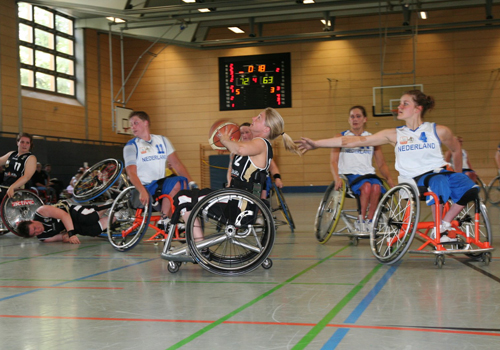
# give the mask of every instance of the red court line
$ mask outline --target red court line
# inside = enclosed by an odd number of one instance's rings
[[[0,318],[13,318],[36,319],[51,319],[74,320],[87,320],[110,321],[146,322],[179,323],[212,323],[215,321],[207,320],[184,320],[162,319],[149,319],[127,318],[113,318],[91,317],[73,317],[51,316],[34,316],[12,315],[0,315]],[[376,329],[386,330],[413,331],[435,333],[464,334],[473,335],[495,336],[499,337],[500,333],[491,332],[469,331],[442,329],[426,329],[410,327],[384,326],[374,326],[342,324],[328,324],[327,327],[340,328]],[[317,324],[311,323],[287,323],[265,322],[228,321],[225,321],[224,324],[235,324],[258,325],[291,326],[302,326],[313,327]]]
[[[40,289],[103,289],[108,290],[125,289],[121,287],[120,288],[110,287],[65,287],[39,286],[0,286],[0,288],[19,288]]]

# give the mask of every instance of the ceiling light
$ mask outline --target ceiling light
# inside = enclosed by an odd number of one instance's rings
[[[304,4],[312,4],[316,2],[313,0],[304,0],[303,3]]]
[[[210,12],[210,9],[208,8],[201,8],[197,10],[200,12],[204,12],[202,13]]]
[[[419,11],[419,18],[422,19],[427,19],[427,12],[425,11]]]
[[[325,19],[323,19],[322,18],[321,23],[326,26],[331,27],[331,22],[332,21],[328,20],[328,25]]]
[[[242,28],[237,27],[229,27],[227,28],[235,33],[236,33],[240,34],[245,32],[241,29]]]
[[[125,23],[126,21],[120,18],[112,17],[106,17],[106,19],[112,22],[117,23]]]
[[[197,1],[195,0],[183,0],[184,3],[194,3]]]

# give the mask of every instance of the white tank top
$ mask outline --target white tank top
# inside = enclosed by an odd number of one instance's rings
[[[397,127],[397,140],[395,148],[395,159],[396,157],[395,167],[403,178],[413,178],[417,176],[442,167],[447,164],[442,156],[441,143],[436,131],[436,123],[425,122],[415,130],[412,130],[406,126]]]
[[[339,174],[354,174],[358,175],[375,174],[375,170],[372,164],[372,159],[374,151],[374,146],[365,146],[364,147],[348,148],[342,148],[339,157],[338,167],[339,169]],[[356,136],[349,130],[340,133],[344,136]],[[369,136],[371,133],[364,131],[360,136]]]

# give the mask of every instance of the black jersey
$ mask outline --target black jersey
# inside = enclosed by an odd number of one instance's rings
[[[65,227],[61,220],[58,219],[45,217],[37,212],[36,211],[34,216],[33,221],[37,221],[42,223],[44,227],[43,233],[35,237],[42,241],[46,239],[54,236],[60,233],[65,230]]]
[[[254,185],[256,183],[260,184],[262,189],[268,174],[269,167],[273,156],[272,144],[266,139],[261,139],[265,141],[267,148],[267,159],[265,168],[259,168],[254,164],[249,156],[241,156],[235,155],[233,158],[231,174],[231,187],[242,188],[254,192],[260,192],[260,190],[256,191]]]
[[[24,175],[26,161],[33,154],[29,152],[18,156],[18,151],[14,151],[9,157],[5,165],[5,169],[3,185],[9,186],[16,182],[18,179]]]

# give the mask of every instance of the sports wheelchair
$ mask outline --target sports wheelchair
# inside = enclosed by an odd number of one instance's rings
[[[3,235],[9,232],[11,232],[17,235],[17,224],[22,221],[33,219],[37,209],[44,204],[41,198],[36,195],[33,191],[21,189],[17,189],[12,197],[5,195],[0,205],[1,215],[0,235]]]
[[[282,190],[273,183],[269,194],[269,198],[271,205],[271,211],[274,213],[280,211],[283,217],[282,221],[274,216],[273,217],[276,226],[287,225],[289,226],[292,233],[294,233],[295,228],[295,224],[290,210],[285,200]]]
[[[329,185],[318,208],[315,223],[315,235],[317,239],[321,244],[325,244],[329,240],[332,235],[349,237],[353,245],[357,246],[359,238],[369,238],[371,233],[365,228],[357,225],[361,217],[361,210],[359,196],[353,193],[347,179],[344,175],[340,175],[343,181],[343,185],[339,190],[335,190],[335,180]],[[388,190],[389,186],[385,181],[374,174],[361,176],[356,179],[356,182],[371,178],[375,178],[381,180],[385,189]],[[346,198],[356,199],[357,208],[353,209],[344,208],[344,203]]]
[[[500,175],[498,175],[489,183],[488,187],[487,198],[489,202],[493,205],[497,206],[500,205]]]
[[[435,265],[441,269],[445,261],[445,255],[454,254],[464,254],[469,257],[480,259],[487,266],[491,260],[492,244],[492,234],[486,208],[478,196],[467,204],[451,223],[452,229],[448,231],[456,233],[456,240],[445,243],[440,243],[441,234],[440,230],[441,216],[439,210],[435,210],[434,220],[427,222],[419,222],[420,212],[420,201],[425,200],[425,196],[433,196],[435,203],[439,203],[438,196],[424,187],[419,187],[413,179],[405,179],[399,178],[399,184],[384,194],[376,210],[370,235],[370,241],[371,249],[376,259],[385,264],[393,264],[400,260],[407,251],[416,254],[435,254]],[[415,236],[423,243],[415,250],[409,250]],[[443,217],[450,208],[450,201],[444,204]]]

